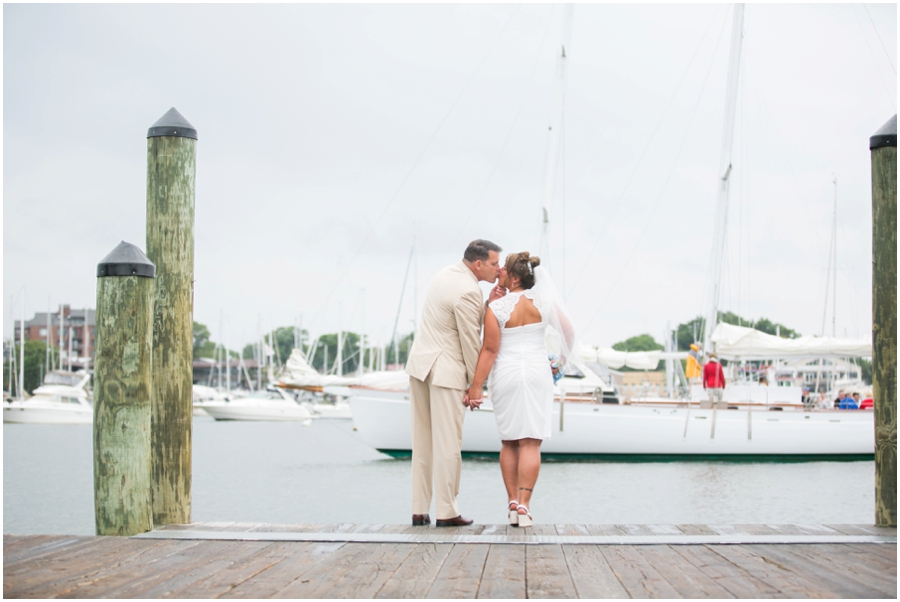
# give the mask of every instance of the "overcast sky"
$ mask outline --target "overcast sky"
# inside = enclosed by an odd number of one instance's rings
[[[344,329],[367,332],[377,343],[388,341],[403,292],[399,332],[409,332],[430,280],[440,268],[458,260],[470,239],[489,238],[508,251],[539,251],[540,209],[564,11],[562,5],[3,5],[3,165],[4,337],[8,338],[24,293],[26,319],[59,303],[95,307],[96,264],[123,239],[145,249],[146,130],[173,105],[198,129],[194,318],[236,349],[265,329],[302,322],[314,335]],[[550,265],[586,342],[604,347],[645,331],[661,341],[664,328],[702,314],[711,252],[733,5],[577,5],[567,55],[564,130],[551,214],[553,230]],[[722,308],[755,319],[764,316],[808,334],[821,334],[835,190],[838,216],[836,329],[839,336],[871,336],[871,200],[868,138],[896,113],[896,4],[750,5],[746,7]],[[407,288],[402,284],[414,238],[418,242]],[[831,334],[831,300],[825,317]]]

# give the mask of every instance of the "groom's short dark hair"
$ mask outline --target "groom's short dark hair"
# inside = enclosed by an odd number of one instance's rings
[[[480,260],[484,261],[489,259],[489,254],[491,251],[499,253],[503,250],[498,245],[490,241],[482,239],[478,239],[471,242],[466,249],[464,255],[464,259],[469,262]]]

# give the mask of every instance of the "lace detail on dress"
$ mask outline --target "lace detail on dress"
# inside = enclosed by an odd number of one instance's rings
[[[546,314],[543,301],[540,296],[535,294],[531,288],[525,291],[510,293],[490,303],[489,306],[492,310],[497,318],[501,329],[503,329],[508,321],[517,303],[522,295],[528,297],[534,304],[541,315],[541,322],[546,322]]]
[[[546,300],[533,289],[524,290],[523,294],[531,300],[541,315],[541,321],[546,323],[548,313]]]

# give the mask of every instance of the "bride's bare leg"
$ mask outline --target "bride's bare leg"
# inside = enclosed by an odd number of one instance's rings
[[[500,453],[500,462],[501,472],[508,495],[508,501],[518,500],[518,479],[519,447],[517,441],[502,441],[502,445]]]
[[[518,471],[518,492],[517,492],[519,503],[530,508],[530,502],[533,490],[539,474],[541,458],[540,453],[541,440],[535,439],[522,439],[518,441],[519,446]]]

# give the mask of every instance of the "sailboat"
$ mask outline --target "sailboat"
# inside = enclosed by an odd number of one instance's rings
[[[727,410],[700,408],[690,399],[621,400],[612,384],[594,364],[577,366],[579,374],[564,377],[557,386],[552,413],[553,435],[542,443],[542,454],[561,457],[637,455],[647,457],[746,457],[871,458],[875,449],[872,412],[806,411],[789,389],[781,386],[755,392],[732,389]],[[378,450],[393,456],[410,455],[409,390],[358,386],[340,387],[340,394],[348,396],[359,438]],[[715,234],[712,255],[714,279],[706,324],[716,325],[723,262],[735,110],[743,26],[744,5],[734,7],[727,94],[727,103],[718,191]],[[471,454],[498,453],[500,448],[489,391],[481,408],[467,415],[463,430],[462,452]],[[759,350],[759,339],[721,325],[705,332],[706,350],[717,344],[723,357],[732,351],[745,354],[754,349],[772,354],[771,340],[767,349]],[[555,134],[552,129],[544,191],[542,251],[549,237],[548,181],[552,181],[556,160]],[[557,72],[559,85],[564,85],[565,49],[563,45]],[[824,348],[796,350],[796,354],[825,352]],[[599,350],[595,350],[593,359],[602,363]],[[677,359],[671,350],[667,355],[666,359]]]

